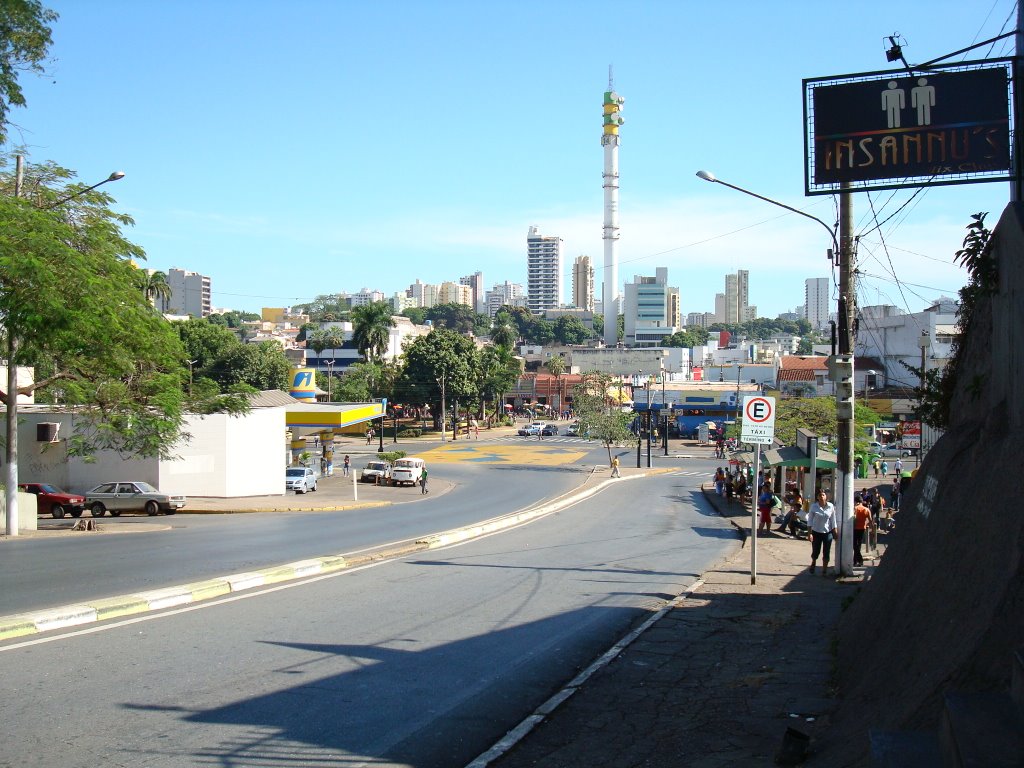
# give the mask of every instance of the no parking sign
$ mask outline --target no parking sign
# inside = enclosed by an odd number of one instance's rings
[[[771,444],[774,437],[775,415],[775,398],[762,396],[746,396],[743,400],[743,417],[741,433],[741,442],[753,444]]]

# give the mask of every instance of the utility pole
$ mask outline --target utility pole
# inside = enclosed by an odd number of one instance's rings
[[[18,474],[17,430],[18,426],[17,397],[18,382],[17,373],[17,358],[18,348],[16,336],[9,328],[7,356],[6,451],[5,481],[6,485],[6,535],[17,536],[19,531],[17,487]],[[17,154],[14,197],[21,197],[24,170],[22,156]]]
[[[441,391],[441,404],[442,408],[441,421],[441,441],[443,444],[446,440],[446,432],[447,416],[445,398],[445,375],[443,372],[440,379]]]
[[[854,486],[854,379],[853,330],[856,313],[856,287],[855,282],[852,195],[846,182],[840,193],[839,252],[838,353],[834,364],[837,405],[837,468],[839,475],[838,489],[834,494],[840,533],[836,555],[836,570],[838,575],[853,576]]]

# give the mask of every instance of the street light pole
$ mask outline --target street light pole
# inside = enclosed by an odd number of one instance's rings
[[[328,369],[328,402],[333,402],[332,395],[332,390],[333,368],[336,362],[333,358],[325,362]]]
[[[19,536],[18,501],[18,442],[17,438],[18,422],[18,410],[17,406],[18,388],[17,374],[19,346],[17,336],[13,332],[8,334],[7,357],[7,384],[6,427],[5,431],[6,441],[5,495],[6,509],[5,514],[6,536]],[[68,195],[51,204],[41,207],[42,210],[51,210],[105,183],[123,178],[125,174],[119,171],[113,173],[106,179],[91,186]],[[21,198],[24,174],[24,161],[20,154],[16,158],[14,198]]]
[[[835,497],[840,525],[840,538],[837,556],[837,572],[843,575],[852,575],[853,489],[853,435],[854,431],[853,398],[853,319],[855,312],[855,275],[853,265],[853,223],[852,200],[849,183],[842,183],[840,194],[839,238],[834,229],[817,217],[780,202],[718,179],[710,172],[701,169],[696,175],[703,180],[720,184],[819,223],[828,232],[833,244],[832,254],[839,272],[838,326],[838,350],[830,365],[836,385],[837,415],[837,468],[840,478],[840,493]]]

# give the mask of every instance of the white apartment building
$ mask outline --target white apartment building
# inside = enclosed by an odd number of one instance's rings
[[[580,255],[574,260],[572,274],[572,303],[576,308],[593,313],[595,300],[594,291],[594,269],[590,257],[586,255]]]
[[[166,280],[171,292],[170,298],[156,297],[155,306],[161,313],[199,317],[205,317],[211,315],[212,297],[211,277],[178,268],[170,268],[166,274]]]
[[[810,278],[805,280],[805,291],[804,316],[808,321],[813,329],[820,330],[828,327],[830,312],[830,286],[828,278]]]
[[[430,284],[424,284],[418,278],[407,290],[406,294],[416,302],[415,306],[425,308],[431,307],[438,303],[437,296],[438,286]]]
[[[487,314],[492,318],[502,306],[526,307],[526,300],[524,288],[521,284],[506,282],[494,285],[493,289],[486,293],[486,304]]]
[[[917,368],[921,367],[922,351],[922,340],[927,344],[924,348],[925,369],[932,370],[944,367],[950,355],[950,348],[956,334],[956,303],[953,299],[943,298],[921,312],[908,314],[896,307],[887,305],[861,307],[858,313],[859,322],[854,353],[858,358],[872,358],[880,362],[884,370],[878,372],[875,380],[878,387],[896,387],[911,388],[919,385],[918,377],[904,367],[903,363]]]
[[[557,309],[562,303],[562,238],[555,236],[542,236],[537,226],[531,226],[528,231],[527,242],[527,308],[534,314],[539,314],[548,309]]]
[[[352,294],[348,296],[351,307],[363,306],[378,302],[382,302],[386,300],[386,296],[382,291],[374,290],[370,290],[364,287],[361,291]]]

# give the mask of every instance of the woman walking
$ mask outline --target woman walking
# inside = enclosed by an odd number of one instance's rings
[[[816,563],[820,553],[823,557],[823,575],[827,576],[832,543],[833,539],[837,537],[837,520],[835,506],[827,500],[827,493],[823,490],[818,490],[817,500],[811,504],[808,514],[808,525],[810,532],[812,551],[812,560],[810,571],[813,575],[816,571]]]

